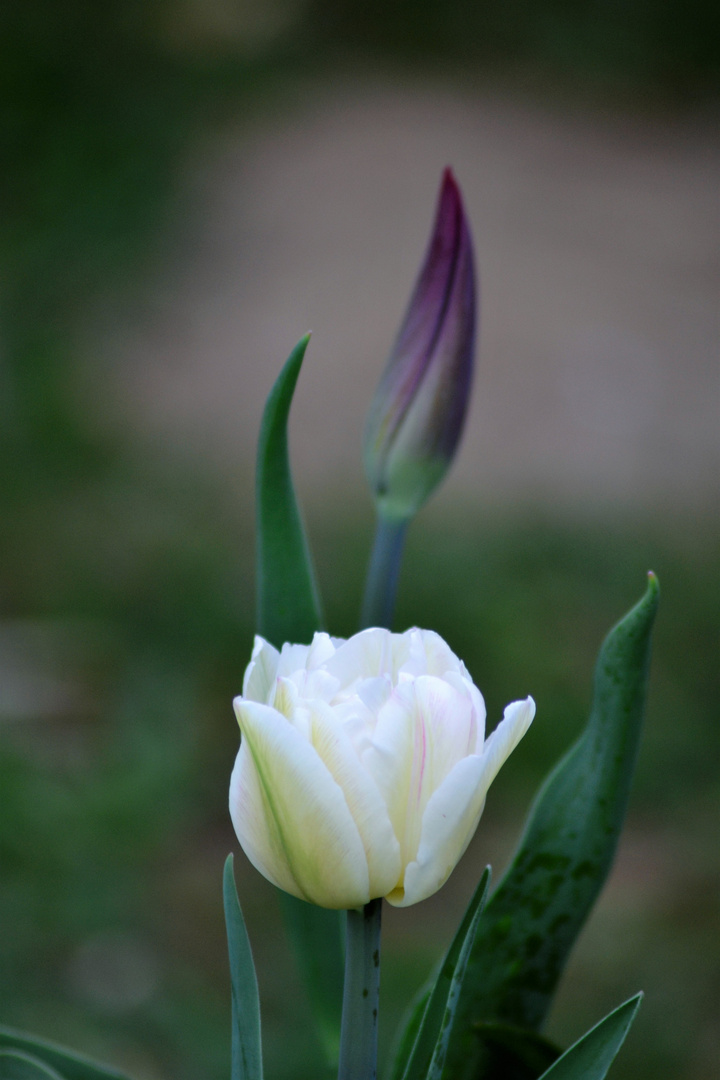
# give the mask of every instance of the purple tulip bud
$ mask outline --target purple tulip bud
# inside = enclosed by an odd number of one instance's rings
[[[380,515],[389,520],[403,521],[413,516],[443,477],[455,453],[462,432],[472,383],[476,314],[474,259],[472,241],[458,186],[449,167],[444,172],[431,239],[405,318],[370,408],[365,433],[365,468]]]

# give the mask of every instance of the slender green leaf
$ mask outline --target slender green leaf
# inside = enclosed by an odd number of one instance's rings
[[[265,408],[258,445],[256,485],[257,513],[257,574],[258,632],[278,647],[287,641],[307,643],[322,624],[320,603],[307,542],[293,487],[289,460],[287,425],[293,395],[310,335],[300,340],[288,359],[270,394]],[[281,893],[281,911],[307,987],[318,1032],[328,1064],[333,1066],[338,1062],[343,978],[343,914],[309,905],[285,893]]]
[[[229,855],[224,866],[223,892],[230,964],[232,1003],[232,1059],[231,1080],[263,1080],[259,996],[255,969],[249,942],[238,898],[233,871],[233,856]]]
[[[286,641],[307,644],[321,624],[320,602],[304,529],[294,492],[289,459],[287,427],[293,395],[309,339],[307,334],[296,345],[273,387],[265,407],[258,443],[256,482],[257,538],[257,617],[259,633],[279,648]]]
[[[468,966],[456,1020],[456,1034],[447,1059],[445,1080],[498,1080],[503,1074],[474,1031],[475,1022],[497,1020],[536,1030],[545,1017],[569,953],[604,882],[612,862],[626,810],[642,722],[649,661],[651,632],[658,603],[658,583],[651,573],[645,596],[606,637],[596,665],[593,707],[583,736],[545,781],[532,810],[520,847],[507,873],[489,901]]]
[[[617,1008],[609,1014],[571,1047],[542,1075],[541,1080],[604,1080],[610,1067],[621,1047],[638,1010],[643,994],[638,994]]]
[[[0,1080],[64,1080],[60,1073],[51,1068],[40,1060],[21,1051],[12,1050],[8,1051],[0,1051]]]
[[[484,873],[438,973],[426,1005],[415,1041],[403,1074],[403,1080],[438,1080],[442,1072],[459,996],[469,957],[476,935],[490,880],[490,867]]]
[[[125,1073],[96,1063],[80,1054],[51,1042],[10,1028],[0,1026],[0,1052],[19,1051],[32,1058],[37,1059],[61,1075],[64,1080],[130,1080]]]

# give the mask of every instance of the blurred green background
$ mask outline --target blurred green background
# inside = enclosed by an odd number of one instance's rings
[[[510,4],[408,2],[122,3],[5,4],[0,13],[1,259],[0,320],[0,1019],[105,1058],[142,1080],[220,1079],[229,1068],[229,1000],[219,879],[225,854],[237,847],[226,814],[227,785],[238,739],[229,701],[240,688],[253,633],[252,445],[261,401],[309,313],[299,304],[263,342],[265,368],[253,367],[241,319],[228,352],[237,359],[238,407],[248,385],[242,444],[209,449],[212,414],[194,428],[155,421],[184,373],[168,362],[147,382],[147,337],[172,323],[201,263],[208,295],[222,295],[223,262],[202,247],[207,179],[196,165],[231,138],[241,177],[262,155],[264,132],[278,131],[290,179],[302,141],[316,137],[300,102],[337,102],[348,91],[364,100],[397,84],[426,107],[436,94],[507,95],[532,118],[541,110],[632,129],[633,146],[669,127],[677,134],[670,156],[699,141],[702,176],[715,161],[703,149],[718,104],[718,8],[708,0]],[[566,1043],[639,987],[648,996],[613,1076],[705,1080],[720,1055],[720,922],[717,515],[691,453],[665,490],[662,445],[628,486],[624,460],[594,488],[580,471],[571,484],[514,480],[504,497],[469,452],[465,484],[449,488],[410,533],[396,623],[433,626],[464,657],[496,719],[507,701],[532,691],[539,719],[493,789],[481,828],[466,858],[442,893],[411,911],[386,913],[383,1046],[406,1003],[444,947],[485,862],[501,873],[539,780],[578,732],[587,713],[594,656],[607,629],[642,593],[647,568],[657,571],[663,588],[645,732],[628,824],[615,872],[571,964],[548,1032]],[[307,419],[294,430],[310,530],[332,632],[354,631],[373,521],[357,468],[346,491],[301,456],[320,434]],[[259,966],[270,1077],[312,1077],[314,1046],[270,887],[240,859],[237,878]],[[318,316],[374,323],[373,293],[348,295],[339,306],[330,281],[339,267],[374,258],[367,248],[351,251],[332,216],[321,241],[333,254],[318,278]],[[260,282],[270,312],[286,284],[263,259],[264,223],[228,235],[239,282]],[[398,240],[408,262],[384,267],[406,296],[430,220],[431,202]],[[347,169],[361,178],[343,203],[346,219],[377,169],[410,171],[410,160],[366,164],[362,141]],[[347,388],[362,414],[383,360],[382,348]],[[388,344],[402,312],[393,299],[377,333]],[[672,265],[691,286],[708,267],[688,258]],[[695,371],[681,366],[678,410]],[[476,467],[485,497],[469,497]],[[493,276],[486,271],[492,343]],[[444,161],[420,183],[430,193]],[[137,397],[150,400],[149,414],[134,415]],[[197,355],[197,382],[213,378]],[[162,355],[182,350],[179,331]],[[714,364],[705,338],[695,351]],[[652,170],[641,183],[653,202]],[[554,424],[540,406],[536,424]]]

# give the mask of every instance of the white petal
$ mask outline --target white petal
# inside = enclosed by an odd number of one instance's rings
[[[449,672],[463,673],[461,662],[440,635],[433,631],[423,630],[419,631],[426,660],[426,670],[429,675],[443,676]]]
[[[476,830],[488,790],[499,769],[530,726],[535,712],[535,703],[531,697],[525,701],[512,703],[506,707],[503,719],[487,741],[481,754],[468,757],[457,764],[433,794],[426,807],[416,859],[406,867],[404,887],[387,896],[388,901],[395,906],[407,906],[430,896],[441,887],[464,852]]]
[[[387,809],[395,834],[401,845],[403,862],[407,861],[406,846],[406,830],[416,744],[415,733],[415,697],[412,683],[407,682],[396,687],[379,712],[371,746],[362,755],[362,764],[375,780]]]
[[[392,674],[392,661],[391,640],[393,636],[389,631],[378,628],[370,628],[355,635],[342,644],[326,663],[326,669],[338,678],[342,688],[352,687],[360,679],[365,679],[385,674]]]
[[[480,753],[484,743],[486,712],[485,703],[482,695],[472,682],[468,676],[454,672],[446,672],[443,678],[462,695],[468,697],[472,705],[473,727],[473,740],[469,753]]]
[[[485,764],[486,773],[484,777],[485,791],[489,787],[502,765],[527,731],[534,717],[536,708],[531,696],[524,701],[517,701],[506,706],[503,718],[486,741],[480,756]]]
[[[484,804],[487,785],[483,784],[483,763],[480,757],[474,755],[459,762],[429,800],[422,823],[421,835],[416,858],[406,868],[403,886],[385,897],[392,905],[402,907],[416,903],[430,896],[444,884],[465,850],[476,829]]]
[[[274,684],[279,657],[277,650],[260,636],[256,634],[254,644],[251,661],[247,668],[244,676],[242,696],[251,700],[268,703]]]
[[[300,672],[305,672],[310,651],[310,646],[298,644],[284,643],[279,656],[277,671],[277,676],[292,678]]]
[[[307,658],[306,665],[308,670],[314,670],[325,664],[334,654],[337,648],[336,639],[332,639],[326,632],[315,632]]]
[[[432,794],[457,762],[471,752],[474,739],[471,702],[466,693],[457,691],[444,680],[431,676],[422,676],[399,685],[380,711],[371,748],[363,756],[363,763],[375,778],[387,806],[395,832],[400,842],[404,864],[415,859],[420,839],[423,816]]]
[[[322,907],[345,908],[361,906],[370,900],[368,869],[364,847],[342,791],[306,738],[274,709],[256,703],[239,701],[236,706],[243,742],[236,767],[238,775],[232,789],[231,817],[241,844],[256,868],[288,891]]]
[[[395,836],[384,801],[373,778],[361,764],[350,739],[337,720],[332,709],[318,702],[311,716],[312,743],[318,754],[341,789],[364,846],[368,866],[371,898],[381,897],[395,887],[401,875],[400,846]]]

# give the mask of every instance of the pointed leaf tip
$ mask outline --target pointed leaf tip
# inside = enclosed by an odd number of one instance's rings
[[[643,597],[612,629],[602,645],[595,670],[593,706],[585,731],[544,783],[534,804],[517,854],[487,906],[468,967],[447,1074],[455,1080],[489,1080],[494,1065],[472,1029],[474,1021],[500,1021],[535,1030],[542,1024],[568,954],[609,872],[625,813],[643,718],[652,631],[660,593],[656,576],[651,574]]]
[[[257,611],[258,631],[278,648],[286,641],[309,642],[321,623],[320,600],[307,538],[295,494],[290,466],[287,428],[292,401],[310,335],[306,333],[293,349],[269,395],[263,415],[258,443],[256,482],[257,516]]]
[[[638,1011],[643,995],[639,993],[615,1009],[576,1042],[541,1075],[540,1080],[604,1080],[611,1066],[622,1046]]]

